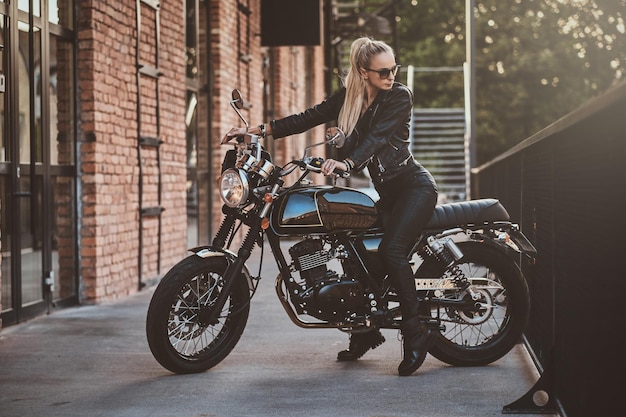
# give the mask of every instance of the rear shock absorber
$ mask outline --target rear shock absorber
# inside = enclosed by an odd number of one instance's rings
[[[456,263],[458,261],[463,257],[463,253],[458,247],[452,239],[448,238],[442,241],[431,236],[427,240],[429,248],[435,257],[445,266],[445,270],[451,274],[456,286],[463,290],[467,290],[473,300],[477,300],[481,297],[471,287],[471,283]]]

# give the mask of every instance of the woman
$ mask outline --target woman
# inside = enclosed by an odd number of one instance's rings
[[[390,277],[399,296],[402,319],[401,327],[404,357],[398,368],[399,375],[410,375],[420,367],[425,358],[432,339],[432,332],[419,320],[417,294],[408,255],[415,238],[429,221],[437,200],[436,184],[428,171],[415,161],[409,149],[409,131],[413,100],[411,90],[394,80],[398,69],[392,49],[383,42],[364,37],[352,42],[350,58],[351,66],[345,80],[345,87],[319,104],[302,112],[249,129],[249,134],[272,135],[274,139],[306,131],[320,124],[335,121],[348,137],[341,151],[343,160],[327,159],[322,166],[322,172],[328,176],[336,169],[347,171],[360,170],[367,167],[375,187],[380,196],[379,204],[383,214],[383,226],[385,233],[379,249]],[[351,334],[348,349],[338,353],[338,361],[356,360],[386,340],[377,328],[368,332]],[[221,142],[226,142],[233,137],[246,133],[246,128],[233,128]]]

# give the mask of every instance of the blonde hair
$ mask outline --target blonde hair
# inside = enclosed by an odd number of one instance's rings
[[[350,135],[354,129],[359,118],[362,110],[366,88],[366,83],[360,73],[360,69],[369,67],[371,60],[374,56],[384,52],[388,52],[393,54],[393,50],[390,46],[383,42],[374,40],[368,37],[362,37],[355,40],[351,45],[350,60],[350,68],[345,78],[344,83],[346,90],[346,94],[343,105],[338,116],[338,127],[344,131],[346,135]]]

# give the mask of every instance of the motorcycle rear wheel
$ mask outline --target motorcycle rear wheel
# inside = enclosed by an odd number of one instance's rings
[[[249,313],[249,289],[247,281],[243,276],[238,277],[222,310],[215,321],[210,323],[208,318],[212,312],[211,308],[223,287],[223,276],[228,263],[224,257],[201,258],[195,255],[191,255],[174,266],[164,277],[155,290],[148,309],[146,327],[148,343],[154,357],[163,367],[177,374],[186,374],[203,372],[218,364],[227,357],[239,340],[246,325]]]
[[[519,268],[511,258],[485,243],[471,242],[456,243],[465,256],[459,261],[459,267],[470,281],[479,282],[489,282],[488,289],[477,289],[482,297],[479,301],[485,307],[466,311],[424,302],[420,306],[423,314],[435,317],[439,315],[446,330],[438,334],[435,343],[429,351],[437,359],[454,366],[481,366],[494,362],[508,353],[520,340],[527,323],[530,303],[528,286]],[[416,272],[415,278],[433,277],[450,278],[440,263],[434,259],[427,259]],[[469,298],[469,294],[455,290],[447,290],[442,297],[459,300]],[[432,301],[436,300],[433,294],[429,294]]]

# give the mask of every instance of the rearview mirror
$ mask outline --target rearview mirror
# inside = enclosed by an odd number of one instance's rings
[[[238,89],[234,89],[231,96],[232,98],[231,104],[237,108],[238,109],[242,109],[244,106],[243,99],[241,95],[241,93]]]
[[[234,89],[232,92],[231,97],[232,99],[230,103],[231,107],[235,110],[239,117],[245,125],[247,129],[249,127],[248,123],[244,116],[243,116],[239,110],[243,108],[244,104],[243,99],[241,93],[238,89]]]
[[[345,135],[341,129],[334,127],[330,127],[332,128],[327,129],[324,142],[317,143],[310,145],[305,148],[303,158],[305,158],[309,151],[311,149],[315,147],[327,144],[340,148],[344,146],[346,138]]]
[[[344,146],[346,139],[344,132],[340,129],[336,127],[332,127],[327,129],[326,136],[327,143],[338,148],[340,148]]]

